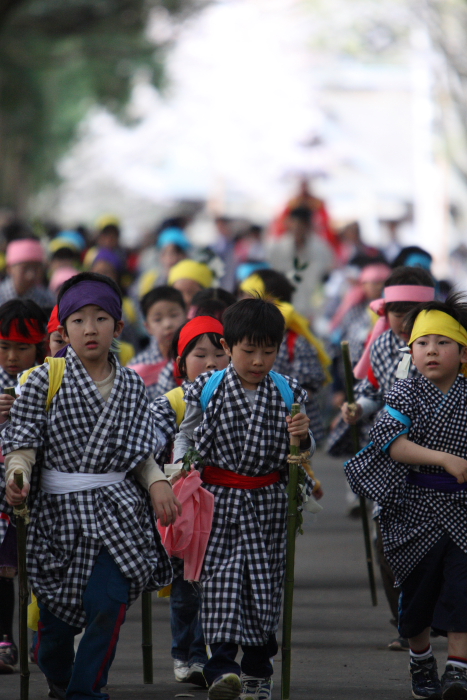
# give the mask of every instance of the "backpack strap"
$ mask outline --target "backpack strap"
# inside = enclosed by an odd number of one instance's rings
[[[215,391],[223,379],[226,369],[216,372],[211,376],[205,385],[201,393],[200,401],[202,410],[205,411]],[[273,371],[269,371],[269,375],[278,389],[289,411],[290,411],[294,400],[294,394],[289,384],[284,376]]]
[[[46,412],[50,409],[51,404],[54,397],[60,388],[66,368],[66,362],[65,358],[46,357],[45,361],[49,366],[49,385],[46,403]],[[33,371],[39,368],[37,366],[24,371],[19,379],[19,385],[24,385],[27,380]]]
[[[224,378],[225,373],[225,369],[219,371],[215,371],[213,374],[208,380],[202,390],[200,400],[202,410],[205,411],[215,391]]]
[[[290,411],[294,402],[294,393],[285,377],[278,373],[271,370],[269,373],[269,375],[274,382],[280,393],[288,410]]]
[[[182,387],[176,387],[165,394],[166,398],[168,399],[170,404],[176,415],[176,420],[177,426],[181,426],[180,425],[184,418],[186,410],[186,404],[184,400],[184,391]]]

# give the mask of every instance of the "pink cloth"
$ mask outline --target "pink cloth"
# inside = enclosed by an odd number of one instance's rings
[[[358,283],[349,289],[338,308],[331,321],[330,330],[333,331],[339,327],[347,314],[350,310],[364,301],[366,297],[364,289],[362,285],[368,282],[383,282],[389,277],[391,270],[388,266],[381,263],[366,266],[359,275]]]
[[[74,268],[70,266],[65,266],[57,269],[52,275],[50,279],[49,285],[49,289],[54,293],[58,291],[62,284],[66,281],[79,273],[79,271]]]
[[[152,386],[157,383],[160,373],[167,364],[168,360],[163,360],[157,363],[149,364],[140,363],[128,365],[128,368],[132,369],[137,372],[143,380],[146,387]]]
[[[370,308],[380,316],[373,329],[362,356],[354,369],[354,375],[356,379],[363,379],[367,377],[370,367],[370,358],[371,348],[376,339],[390,328],[389,322],[385,313],[385,309],[386,303],[393,302],[420,302],[433,301],[435,294],[435,288],[418,285],[393,285],[385,288],[384,293],[384,298],[377,299],[370,303]]]
[[[184,580],[199,581],[204,561],[205,554],[211,531],[214,509],[214,495],[203,488],[199,471],[193,470],[186,477],[178,480],[174,485],[173,490],[182,505],[182,515],[178,517],[174,523],[166,527],[159,525],[162,541],[169,555],[184,559]]]
[[[13,241],[7,246],[6,253],[6,265],[13,265],[24,262],[36,262],[45,263],[45,252],[40,242],[33,239],[21,239]]]

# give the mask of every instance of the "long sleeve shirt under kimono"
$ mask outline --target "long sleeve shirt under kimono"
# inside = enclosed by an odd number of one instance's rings
[[[381,506],[380,519],[385,553],[399,584],[405,579],[434,544],[446,533],[467,554],[467,490],[445,492],[407,482],[411,466],[395,462],[388,454],[393,441],[403,434],[411,441],[424,447],[467,458],[467,379],[460,374],[446,396],[424,376],[397,381],[393,389],[386,397],[386,409],[370,433],[371,443],[344,466],[352,490],[374,500]],[[412,468],[426,474],[447,474],[440,466],[421,466]]]
[[[280,470],[282,477],[280,481],[260,489],[240,489],[204,484],[215,496],[214,517],[201,580],[203,590],[202,623],[207,643],[230,642],[252,645],[263,645],[278,628],[284,571],[287,500],[285,489],[290,438],[285,419],[289,412],[273,380],[268,375],[259,383],[252,410],[235,369],[230,365],[210,401],[194,434],[195,445],[206,464],[248,476],[261,476]],[[199,408],[202,390],[209,378],[208,373],[200,375],[186,391],[187,410],[190,405]],[[294,393],[295,401],[302,404],[306,401],[306,393],[294,379],[287,378]]]
[[[104,474],[110,472],[125,472],[126,478],[114,485],[62,494],[53,494],[31,487],[32,503],[27,548],[28,575],[34,592],[42,603],[58,617],[73,626],[82,627],[85,623],[82,596],[101,547],[106,547],[125,577],[130,579],[130,604],[144,588],[151,590],[168,584],[171,579],[171,566],[157,531],[148,495],[136,481],[131,471],[152,455],[155,441],[153,425],[143,382],[135,372],[116,364],[114,384],[109,399],[106,403],[74,351],[69,347],[66,358],[66,368],[62,383],[48,412],[45,407],[49,382],[47,365],[43,365],[32,373],[10,411],[11,422],[3,435],[3,453],[26,449],[40,450],[42,454],[33,471],[54,470],[70,474]]]

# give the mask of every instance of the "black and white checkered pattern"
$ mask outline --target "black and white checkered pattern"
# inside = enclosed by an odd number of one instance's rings
[[[201,423],[194,431],[195,444],[206,464],[250,476],[261,476],[279,469],[283,478],[277,483],[257,490],[244,490],[219,486],[204,485],[215,497],[215,514],[201,579],[203,599],[202,622],[207,643],[230,642],[261,646],[278,627],[284,566],[287,501],[285,486],[287,478],[287,458],[290,440],[285,419],[288,412],[279,391],[269,376],[258,385],[253,412],[235,369],[230,365],[207,407]],[[186,391],[185,401],[199,408],[201,393],[211,373],[200,375]],[[287,379],[294,392],[296,402],[303,404],[307,395],[295,379]]]
[[[0,283],[0,306],[13,299],[32,300],[38,304],[42,308],[46,310],[51,310],[56,303],[54,295],[47,289],[43,287],[34,287],[23,295],[19,296],[10,277],[8,277]]]
[[[138,485],[133,475],[129,474],[123,482],[103,488],[60,495],[48,494],[39,490],[32,499],[31,520],[28,533],[28,574],[33,590],[41,602],[58,617],[71,625],[82,627],[86,621],[81,601],[84,590],[101,547],[105,546],[115,560],[124,576],[131,580],[130,603],[145,589],[153,590],[169,583],[171,579],[171,566],[156,529],[148,494]],[[47,365],[41,366],[29,377],[11,411],[11,423],[1,436],[4,454],[23,448],[34,448],[41,451],[46,468],[68,473],[87,473],[128,472],[153,453],[155,441],[154,429],[143,382],[135,372],[116,363],[116,377],[110,397],[106,403],[73,349],[69,348],[66,357],[66,369],[62,384],[48,413],[45,406],[49,382]]]
[[[177,424],[176,415],[167,397],[164,395],[156,398],[150,404],[150,408],[156,428],[162,433],[162,438],[158,442],[155,449],[154,456],[161,468],[167,463],[171,463],[171,457],[173,449],[173,443],[180,427]],[[190,385],[187,381],[182,383],[182,388],[185,392]]]
[[[292,361],[290,357],[288,342],[288,331],[285,338],[280,347],[273,369],[278,373],[295,378],[301,387],[310,392],[305,405],[307,415],[310,419],[310,429],[317,444],[324,439],[324,428],[318,403],[316,399],[316,395],[324,383],[326,378],[316,350],[303,336],[297,336]]]
[[[372,328],[372,321],[369,310],[368,301],[365,301],[351,308],[346,315],[339,329],[342,340],[348,340],[351,360],[354,366],[362,355],[365,343]]]
[[[163,369],[160,374],[157,384],[149,388],[152,390],[149,399],[151,402],[158,397],[177,387],[177,383],[174,376],[174,361],[169,361],[167,365]]]
[[[148,347],[139,353],[131,360],[130,364],[156,364],[164,360],[164,357],[160,349],[157,341],[155,337],[151,335],[150,342]]]
[[[400,584],[444,533],[448,533],[454,542],[467,554],[467,491],[448,493],[415,486],[406,482],[409,467],[392,460],[382,449],[403,432],[405,425],[385,411],[370,433],[371,443],[344,466],[352,490],[378,502],[381,507],[380,520],[386,556],[396,576],[396,583]],[[423,376],[397,381],[392,390],[386,397],[386,403],[412,421],[407,438],[415,443],[428,448],[467,458],[467,379],[460,375],[446,396]],[[440,466],[419,466],[422,473],[446,473]]]

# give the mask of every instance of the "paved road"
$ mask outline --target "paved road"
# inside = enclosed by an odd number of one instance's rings
[[[366,569],[360,524],[345,517],[345,487],[340,462],[321,455],[315,458],[314,467],[322,480],[325,491],[324,510],[314,521],[311,515],[305,524],[305,533],[297,542],[296,581],[293,639],[292,700],[403,700],[411,697],[407,668],[408,657],[407,653],[386,651],[386,644],[394,635],[389,622],[390,615],[380,586],[378,607],[372,608],[366,578]],[[109,692],[112,700],[172,700],[180,694],[187,694],[197,700],[205,700],[207,692],[186,684],[178,684],[173,681],[170,647],[169,611],[167,601],[154,597],[154,685],[143,685],[140,646],[140,611],[139,600],[130,610],[122,632],[116,657],[110,676]],[[0,677],[0,700],[19,700],[19,675]],[[30,700],[44,700],[47,696],[45,681],[36,666],[32,666]],[[433,644],[442,667],[446,656],[445,640],[435,640]],[[276,659],[277,680],[273,700],[280,699],[280,660]]]

